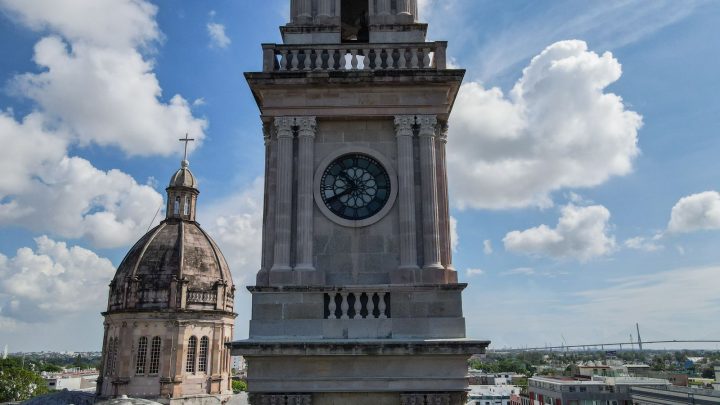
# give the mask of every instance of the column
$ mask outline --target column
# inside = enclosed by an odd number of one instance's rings
[[[423,243],[424,261],[423,269],[442,269],[440,258],[439,224],[436,165],[435,136],[437,118],[433,115],[421,115],[416,117],[419,125],[421,178],[422,190]]]
[[[298,17],[300,21],[299,22],[312,22],[312,0],[297,0],[300,2],[299,7],[299,12]]]
[[[377,0],[377,7],[376,14],[382,16],[386,16],[390,15],[391,9],[391,0]]]
[[[416,245],[415,194],[414,171],[413,144],[412,140],[415,117],[411,115],[395,116],[395,126],[398,154],[398,193],[399,215],[400,269],[414,270],[418,269]]]
[[[297,117],[296,122],[298,128],[298,175],[297,226],[297,236],[296,241],[297,245],[295,270],[314,270],[313,261],[313,178],[314,142],[317,126],[316,117]]]
[[[450,228],[449,203],[447,174],[446,151],[447,138],[448,128],[447,123],[442,123],[439,127],[438,136],[436,142],[436,155],[437,160],[436,167],[436,171],[438,182],[438,198],[440,234],[440,240],[441,262],[444,267],[449,270],[453,270],[452,257],[451,235]]]
[[[328,18],[333,16],[332,13],[332,2],[335,0],[319,0],[318,15],[318,17]]]
[[[274,123],[276,129],[277,143],[276,196],[275,228],[274,261],[271,271],[291,270],[290,266],[292,199],[293,153],[293,136],[292,127],[295,120],[291,117],[276,117]]]
[[[397,0],[397,14],[400,15],[412,15],[410,0]]]
[[[269,282],[268,275],[272,262],[273,258],[272,232],[274,228],[274,205],[270,202],[268,198],[263,198],[263,205],[262,245],[261,250],[261,267],[256,279],[256,285],[267,286]],[[273,123],[268,122],[263,122],[263,134],[265,149],[265,162],[264,191],[265,195],[270,195],[270,182],[271,172],[274,171],[271,165],[272,141],[271,136]]]

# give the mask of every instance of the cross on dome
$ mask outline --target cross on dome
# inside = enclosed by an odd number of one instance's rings
[[[185,143],[184,148],[184,158],[182,162],[182,167],[186,167],[190,164],[189,163],[187,159],[188,151],[188,143],[196,140],[193,138],[189,138],[189,134],[188,136],[187,132],[185,138],[180,138],[179,141]]]

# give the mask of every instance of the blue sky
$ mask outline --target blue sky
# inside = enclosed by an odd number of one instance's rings
[[[463,297],[469,337],[492,339],[494,347],[560,344],[563,336],[570,345],[626,339],[639,321],[645,339],[720,339],[720,185],[720,114],[719,89],[720,3],[712,1],[534,1],[424,0],[421,19],[430,23],[429,38],[448,41],[452,64],[468,71],[450,123],[449,148],[452,215],[457,221],[455,263],[462,281],[471,283]],[[258,267],[263,150],[258,111],[241,73],[261,69],[261,42],[280,42],[278,29],[286,20],[290,2],[102,0],[0,0],[0,170],[6,178],[0,180],[0,344],[15,350],[99,350],[106,286],[127,249],[151,224],[170,175],[178,167],[182,149],[177,139],[188,131],[199,140],[191,154],[191,167],[202,185],[197,219],[217,239],[230,262],[237,285],[249,285]],[[246,337],[249,314],[249,294],[240,289],[236,338]]]

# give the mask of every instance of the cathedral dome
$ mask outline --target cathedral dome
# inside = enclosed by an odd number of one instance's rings
[[[161,310],[165,309],[192,310],[205,310],[233,312],[234,288],[228,264],[217,245],[195,220],[195,203],[199,194],[195,178],[188,168],[187,160],[183,160],[182,166],[173,176],[167,189],[168,199],[166,219],[143,236],[130,250],[121,263],[110,286],[108,312],[135,310]]]

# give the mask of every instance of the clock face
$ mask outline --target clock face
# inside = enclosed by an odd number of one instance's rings
[[[346,220],[362,220],[370,217],[379,212],[388,202],[391,192],[390,178],[386,170],[378,161],[367,155],[356,153],[341,156],[328,165],[323,174],[320,184],[320,195],[325,205],[332,213]]]

